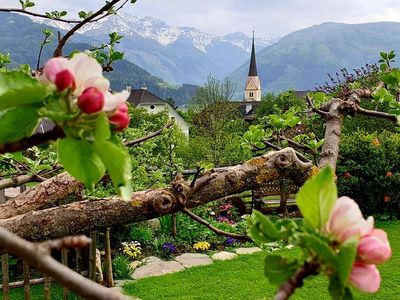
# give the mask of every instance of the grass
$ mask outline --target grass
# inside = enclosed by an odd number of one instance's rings
[[[188,300],[192,299],[201,300],[230,300],[234,299],[263,300],[271,299],[274,294],[276,287],[270,284],[263,274],[265,253],[257,253],[252,255],[241,256],[235,260],[214,262],[212,265],[188,269],[182,272],[156,277],[147,278],[124,285],[124,292],[129,295],[136,296],[144,300],[168,299],[181,300]],[[381,289],[375,294],[365,294],[354,290],[354,299],[361,300],[377,299],[388,300],[400,299],[400,287],[399,283],[400,273],[400,237],[398,233],[400,228],[400,221],[390,221],[377,224],[377,227],[387,230],[393,251],[393,256],[390,261],[379,267],[382,279]],[[303,288],[297,290],[292,299],[296,300],[303,299],[311,300],[330,299],[327,289],[328,283],[326,277],[318,276],[306,280]],[[297,256],[300,251],[292,250],[283,250],[279,252]]]
[[[33,300],[43,300],[44,296],[43,285],[34,285],[36,286],[31,286],[31,291],[30,295],[31,295],[30,299]],[[63,298],[63,289],[57,284],[52,284],[50,289],[51,293],[51,299],[54,300],[62,300]],[[24,296],[24,292],[23,288],[18,288],[16,289],[11,289],[10,294],[10,299],[15,300],[25,299]],[[68,300],[76,300],[81,299],[78,297],[72,293],[70,293],[68,297]],[[3,295],[1,293],[0,298],[1,299],[3,299]]]

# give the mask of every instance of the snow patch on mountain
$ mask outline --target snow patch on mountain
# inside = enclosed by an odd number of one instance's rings
[[[202,32],[196,28],[186,27],[177,27],[171,26],[160,20],[150,17],[139,18],[130,14],[121,12],[117,15],[113,15],[96,22],[85,25],[78,33],[95,36],[104,35],[114,31],[121,35],[127,36],[138,35],[146,39],[154,40],[163,46],[167,46],[174,43],[182,38],[191,40],[194,47],[205,53],[206,53],[209,46],[221,43],[229,43],[248,52],[251,52],[251,38],[240,32],[235,33],[224,36],[218,36]],[[70,29],[72,25],[67,23],[52,20],[31,18],[36,22],[66,30]],[[277,39],[256,38],[256,42],[257,48],[261,49],[277,41]]]

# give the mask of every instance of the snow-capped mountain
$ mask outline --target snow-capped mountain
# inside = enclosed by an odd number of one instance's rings
[[[112,31],[124,36],[118,48],[125,52],[125,58],[129,60],[155,75],[173,83],[189,83],[202,84],[210,73],[223,78],[228,75],[248,58],[251,48],[251,37],[239,32],[223,36],[219,36],[202,32],[196,28],[188,27],[177,27],[171,26],[160,20],[150,17],[141,18],[125,13],[120,13],[93,23],[88,24],[79,31],[84,37],[85,42],[97,44],[107,41],[106,36]],[[70,25],[50,20],[42,20],[34,19],[35,22],[41,22],[54,27],[67,30]],[[256,47],[260,50],[276,41],[262,38],[256,38]],[[77,36],[78,40],[83,38]]]

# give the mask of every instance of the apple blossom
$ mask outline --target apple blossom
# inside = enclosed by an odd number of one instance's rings
[[[128,127],[130,122],[130,118],[128,113],[128,109],[127,105],[123,102],[117,109],[109,118],[110,123],[114,125],[115,125],[115,130],[117,131],[121,131]]]
[[[109,92],[110,84],[108,80],[102,75],[102,66],[93,58],[83,53],[79,53],[74,55],[70,60],[62,57],[53,58],[48,61],[44,67],[43,72],[45,81],[55,84],[60,91],[69,88],[73,90],[73,97],[78,98],[89,88],[95,88],[104,95],[104,104],[102,107],[102,111],[110,112],[118,108],[121,104],[125,102],[129,96],[129,92],[125,91],[113,94]]]
[[[375,265],[369,265],[358,262],[354,263],[354,264],[349,277],[349,280],[352,285],[357,288],[364,292],[368,292],[373,293],[378,291],[381,282],[381,278],[378,270]]]
[[[331,235],[333,235],[338,242],[343,243],[348,239],[354,236],[360,237],[369,233],[373,230],[374,219],[371,215],[367,220],[364,219],[357,203],[353,200],[348,197],[339,197],[336,201],[331,211],[329,219],[326,225],[326,232]]]
[[[391,255],[391,250],[387,235],[385,231],[378,229],[374,229],[371,233],[362,237],[359,242],[358,247],[357,253],[359,261],[366,264],[379,264],[383,263],[389,259]]]
[[[62,91],[66,89],[74,89],[75,87],[75,80],[73,74],[67,69],[60,72],[56,75],[54,83],[59,91]]]
[[[83,92],[78,98],[78,107],[84,112],[88,114],[96,113],[102,110],[102,109],[104,105],[104,95],[101,91],[94,87],[90,87],[83,91]]]

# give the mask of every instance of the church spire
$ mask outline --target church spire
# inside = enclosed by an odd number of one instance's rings
[[[252,48],[251,58],[250,63],[248,76],[258,76],[257,73],[256,59],[255,50],[254,35],[254,31],[253,31]]]

